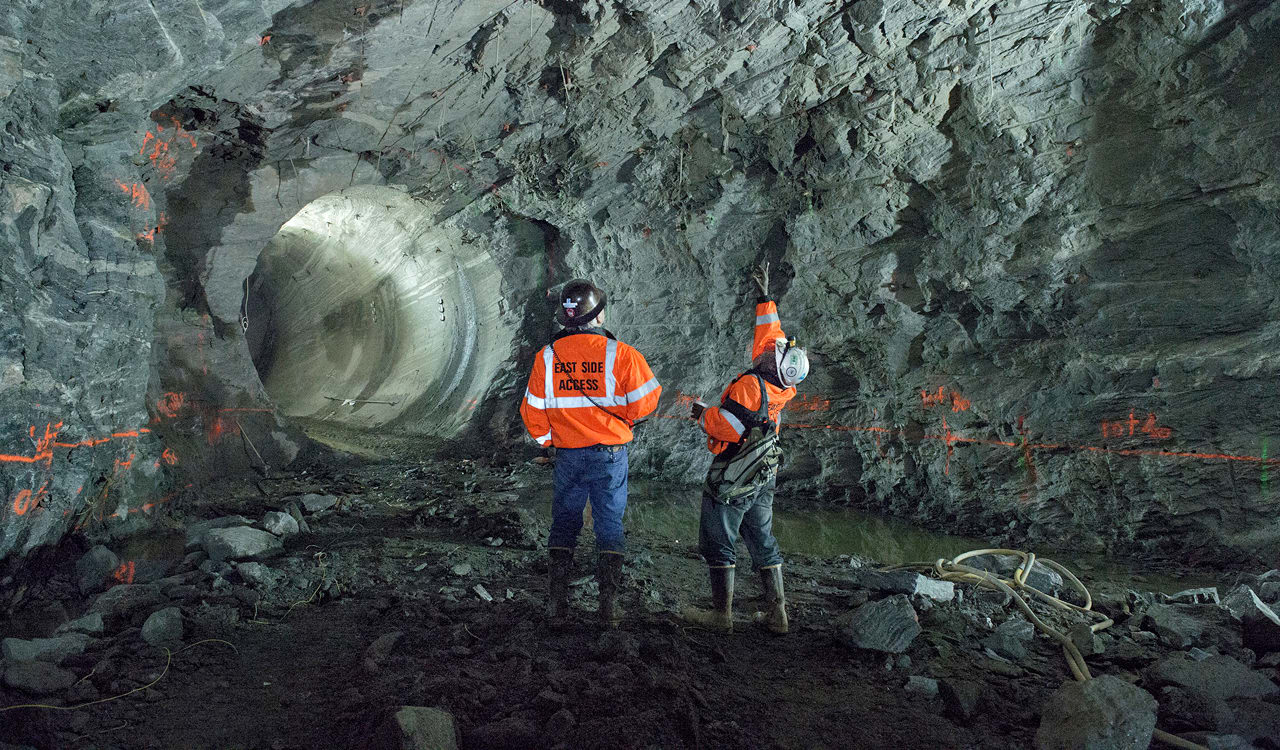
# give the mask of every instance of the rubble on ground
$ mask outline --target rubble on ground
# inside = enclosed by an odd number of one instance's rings
[[[1076,684],[1055,641],[1042,635],[1000,592],[906,572],[850,566],[847,558],[788,560],[786,579],[794,632],[782,639],[746,624],[724,639],[683,630],[674,603],[706,592],[703,566],[686,545],[658,537],[633,540],[623,597],[630,618],[621,630],[600,632],[594,624],[595,590],[589,564],[579,565],[568,628],[552,631],[544,626],[545,552],[536,548],[546,522],[535,517],[523,539],[512,526],[531,509],[494,491],[479,493],[476,506],[388,495],[385,504],[366,490],[360,515],[338,504],[309,517],[310,528],[278,537],[264,526],[296,520],[283,497],[268,499],[262,508],[189,524],[201,530],[194,550],[164,563],[166,575],[149,583],[125,583],[66,602],[64,622],[49,624],[49,638],[9,637],[4,642],[3,701],[90,702],[140,689],[138,694],[86,708],[93,721],[109,726],[128,722],[176,746],[188,732],[234,732],[235,722],[191,719],[182,706],[199,703],[210,716],[227,716],[219,696],[265,701],[302,734],[283,747],[351,741],[389,748],[447,747],[590,746],[612,721],[659,747],[740,745],[770,729],[734,698],[744,683],[752,707],[763,694],[803,719],[800,735],[815,745],[855,725],[896,746],[1067,747],[1142,747],[1155,723],[1212,747],[1263,746],[1280,721],[1279,658],[1245,646],[1249,625],[1265,619],[1256,580],[1226,596],[1167,597],[1139,591],[1101,595],[1097,605],[1117,622],[1094,634],[1090,618],[1032,603],[1039,615],[1078,645],[1095,679]],[[811,691],[849,696],[851,714],[801,702],[781,690],[799,680]],[[253,560],[211,554],[221,537],[245,535],[274,550]],[[79,736],[67,717],[48,715],[30,724],[55,746]],[[919,726],[904,727],[879,716],[907,703],[920,708]],[[759,589],[754,578],[744,578],[736,593],[748,612]],[[78,566],[70,565],[58,590],[78,596]],[[732,708],[732,722],[713,718]]]

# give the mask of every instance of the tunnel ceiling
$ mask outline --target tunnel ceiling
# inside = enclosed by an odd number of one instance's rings
[[[677,416],[680,396],[710,397],[746,364],[750,265],[771,261],[784,323],[813,353],[814,371],[788,420],[786,488],[1004,540],[1220,560],[1276,553],[1280,530],[1270,489],[1276,336],[1278,5],[1266,2],[888,2],[623,0],[619,2],[125,0],[104,4],[21,1],[0,12],[0,358],[1,558],[58,540],[79,517],[96,519],[90,533],[123,533],[212,475],[286,466],[305,444],[288,419],[300,414],[368,428],[467,436],[504,451],[523,443],[515,412],[531,354],[550,334],[548,292],[572,276],[591,276],[610,292],[610,326],[646,354],[671,397],[662,416]],[[697,434],[675,418],[642,427],[632,462],[638,472],[696,481],[707,461]]]

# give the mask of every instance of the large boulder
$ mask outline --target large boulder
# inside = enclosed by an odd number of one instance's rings
[[[918,573],[906,570],[888,571],[880,571],[868,569],[860,569],[853,572],[854,583],[860,587],[883,593],[896,594],[905,594],[909,596],[923,596],[939,601],[950,601],[955,598],[954,583],[927,577]]]
[[[186,531],[186,540],[185,547],[186,551],[192,551],[202,546],[202,542],[205,534],[212,529],[222,529],[243,526],[253,526],[254,520],[238,515],[233,515],[187,523]]]
[[[1232,591],[1223,601],[1223,606],[1230,611],[1232,615],[1240,619],[1244,645],[1259,653],[1280,651],[1280,618],[1273,609],[1260,599],[1250,586],[1242,585]]]
[[[921,630],[917,616],[907,595],[899,594],[885,599],[864,604],[845,616],[839,626],[839,637],[844,644],[851,647],[893,653],[904,653]]]
[[[1031,642],[1035,634],[1035,625],[1020,616],[1014,616],[997,627],[994,633],[983,639],[982,645],[1002,657],[1013,660],[1021,660],[1027,656],[1027,644]]]
[[[99,590],[120,564],[119,558],[107,548],[101,545],[96,545],[84,554],[76,563],[75,570],[77,585],[81,594],[88,594]]]
[[[1184,649],[1201,642],[1207,628],[1206,624],[1198,615],[1197,610],[1206,609],[1193,605],[1154,604],[1148,607],[1142,622],[1145,629],[1156,634],[1163,644],[1178,649]]]
[[[265,530],[282,538],[286,538],[298,534],[300,529],[297,520],[289,513],[277,511],[271,511],[264,515],[262,525]]]
[[[1153,665],[1144,674],[1144,684],[1151,688],[1167,685],[1172,685],[1180,688],[1189,694],[1211,700],[1225,701],[1234,698],[1260,698],[1280,694],[1280,687],[1262,674],[1227,656],[1214,656],[1198,661],[1189,660],[1184,654],[1174,654]]]
[[[1104,675],[1088,681],[1067,683],[1051,696],[1042,714],[1035,745],[1038,750],[1145,750],[1150,746],[1156,723],[1157,702],[1148,692],[1111,675]]]
[[[88,635],[101,635],[105,629],[103,618],[101,612],[94,612],[61,625],[56,629],[56,634],[69,633],[82,633]]]
[[[0,650],[6,660],[12,662],[33,661],[37,660],[58,664],[70,656],[82,653],[92,639],[87,635],[76,633],[68,633],[57,637],[26,640],[13,638],[6,638],[0,641]]]
[[[122,619],[141,609],[149,609],[168,601],[157,584],[127,584],[113,587],[99,596],[90,607],[90,613],[99,613],[107,620]]]
[[[332,508],[338,504],[339,500],[336,496],[330,495],[323,495],[311,493],[296,498],[306,512],[310,514],[314,514],[322,512]]]
[[[166,646],[175,644],[182,640],[183,632],[183,623],[180,610],[175,607],[169,607],[155,612],[148,617],[143,626],[141,635],[144,641],[153,646]]]
[[[269,558],[283,553],[283,546],[279,538],[269,532],[242,526],[220,529],[211,529],[204,534],[201,543],[212,562],[216,564],[231,560],[259,560]]]
[[[397,709],[379,729],[371,746],[377,750],[458,750],[456,722],[450,713],[437,708],[404,706]]]
[[[1012,580],[1014,572],[1020,565],[1020,559],[1011,555],[979,555],[962,561],[961,564],[996,574],[1002,578]],[[1028,585],[1046,593],[1055,594],[1063,588],[1064,580],[1060,574],[1039,562],[1033,564],[1031,572],[1026,581]]]

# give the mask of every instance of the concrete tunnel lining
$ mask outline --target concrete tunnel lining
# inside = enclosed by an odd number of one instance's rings
[[[469,408],[510,350],[511,332],[498,322],[499,272],[490,255],[466,247],[459,228],[435,222],[435,207],[391,188],[360,186],[325,195],[306,205],[280,228],[261,254],[247,285],[248,348],[266,391],[286,415],[331,421],[367,428],[395,425],[417,432],[452,435],[465,423]]]

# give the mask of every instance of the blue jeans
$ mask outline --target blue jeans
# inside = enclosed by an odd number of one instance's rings
[[[549,547],[575,549],[582,524],[583,511],[587,501],[591,504],[597,551],[623,553],[625,541],[622,521],[627,502],[628,484],[628,450],[625,446],[615,452],[592,449],[557,449],[554,476],[554,494]]]
[[[703,490],[699,537],[699,550],[710,567],[727,567],[736,565],[736,544],[740,530],[756,569],[780,565],[782,558],[778,544],[772,533],[772,504],[776,481],[776,475],[748,493],[725,502],[717,499],[710,493]]]

